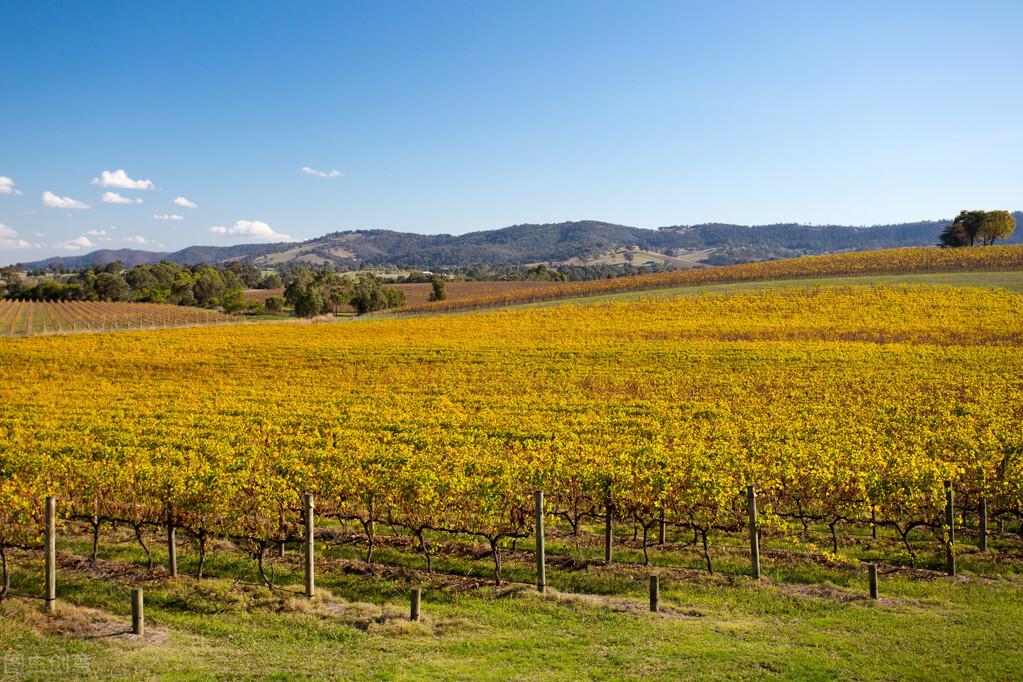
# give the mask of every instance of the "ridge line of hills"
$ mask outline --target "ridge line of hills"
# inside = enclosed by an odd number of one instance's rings
[[[428,235],[376,229],[336,232],[306,241],[226,246],[191,246],[171,253],[130,249],[98,250],[82,255],[54,257],[17,265],[30,269],[48,267],[81,268],[120,260],[130,266],[162,261],[188,265],[236,260],[268,268],[304,263],[312,265],[326,263],[343,267],[374,267],[397,266],[423,268],[545,264],[556,265],[625,264],[683,267],[714,265],[850,251],[934,245],[943,227],[951,221],[924,221],[865,227],[834,225],[815,226],[791,223],[751,226],[716,223],[671,226],[649,229],[590,220],[545,224],[524,224],[457,235]],[[1003,243],[1023,243],[1022,228]],[[1017,223],[1023,222],[1023,212],[1014,212]]]

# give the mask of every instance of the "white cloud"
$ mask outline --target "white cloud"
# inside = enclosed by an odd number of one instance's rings
[[[99,237],[106,236],[109,234],[104,230],[93,229],[87,231],[86,234],[90,236],[95,236]]]
[[[153,214],[153,218],[157,220],[168,221],[179,221],[184,219],[184,217],[178,214]]]
[[[45,191],[42,195],[42,203],[47,206],[55,208],[76,209],[88,209],[89,205],[69,197],[61,197],[49,191]]]
[[[267,223],[260,221],[237,220],[232,227],[217,226],[211,227],[210,231],[217,234],[250,237],[257,239],[266,239],[291,240],[290,236],[274,231]]]
[[[103,193],[102,200],[105,203],[118,204],[139,204],[143,203],[143,199],[137,198],[133,199],[122,195],[116,192],[112,192],[108,191]]]
[[[87,238],[89,237],[83,235],[72,240],[59,242],[56,244],[57,248],[74,251],[80,250],[84,248],[90,248],[95,246],[95,244]]]
[[[101,172],[100,176],[92,180],[92,184],[107,188],[142,190],[150,190],[154,188],[154,184],[150,180],[146,179],[135,180],[128,176],[124,169],[119,169],[112,172],[105,170]]]
[[[142,245],[148,244],[152,244],[152,242],[139,235],[125,237],[122,241],[134,243]]]
[[[177,205],[186,208],[192,209],[197,208],[197,204],[190,200],[182,196],[178,196],[171,202]]]
[[[12,228],[0,222],[0,249],[18,249],[27,248],[31,246],[28,242],[22,239],[18,238],[18,233]]]
[[[20,195],[23,193],[14,187],[14,182],[12,178],[5,176],[0,176],[0,194],[15,195]]]
[[[300,169],[304,174],[308,175],[326,178],[336,178],[344,175],[342,172],[336,169],[332,169],[328,171],[323,171],[308,166],[304,166]]]

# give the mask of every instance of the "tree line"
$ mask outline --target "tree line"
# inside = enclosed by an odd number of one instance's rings
[[[251,265],[242,265],[236,261],[221,266],[199,265],[187,267],[164,261],[127,268],[119,260],[104,266],[96,266],[46,281],[26,282],[13,267],[0,269],[0,276],[4,283],[4,298],[27,301],[130,301],[221,308],[228,312],[240,312],[249,306],[243,295],[244,288],[275,288],[281,286],[280,276],[273,274],[265,276]]]
[[[360,314],[401,306],[405,303],[406,297],[403,291],[385,286],[380,278],[371,273],[364,273],[353,279],[341,276],[328,266],[316,271],[301,267],[294,270],[284,289],[284,300],[293,307],[297,317],[311,317],[326,314],[336,314],[351,306]]]

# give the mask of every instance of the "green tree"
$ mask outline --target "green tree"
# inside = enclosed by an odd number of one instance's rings
[[[248,308],[248,303],[244,297],[244,294],[241,288],[226,289],[223,297],[221,300],[221,305],[224,311],[228,313],[235,313],[243,311]]]
[[[223,276],[217,269],[203,265],[197,267],[193,273],[194,281],[192,288],[192,293],[197,304],[203,306],[219,304],[227,289]]]
[[[96,277],[94,288],[96,294],[101,300],[112,301],[121,301],[127,299],[130,293],[130,288],[126,281],[120,275],[109,272],[101,272]]]
[[[278,313],[283,309],[284,299],[277,296],[269,296],[264,302],[264,307],[267,312],[274,313]]]
[[[194,305],[196,301],[194,296],[193,289],[195,281],[191,273],[185,271],[181,271],[175,275],[171,288],[171,300],[180,305]]]
[[[281,288],[283,285],[282,279],[278,273],[274,272],[267,275],[260,280],[257,288],[262,289],[274,289]]]
[[[429,301],[441,301],[446,299],[445,281],[443,277],[435,276],[431,279],[432,291],[429,297]]]
[[[396,307],[404,304],[406,298],[404,292],[394,288],[384,287],[380,279],[372,274],[366,274],[361,276],[353,287],[350,302],[359,314]]]
[[[1004,239],[1012,235],[1016,226],[1015,220],[1010,212],[1003,210],[986,212],[980,225],[977,235],[980,238],[983,245],[990,245],[999,239]]]
[[[312,317],[318,315],[324,308],[324,301],[314,274],[308,268],[302,267],[296,270],[285,286],[284,295],[284,300],[293,307],[296,315],[300,317]]]

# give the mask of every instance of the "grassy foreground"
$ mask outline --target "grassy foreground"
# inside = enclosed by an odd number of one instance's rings
[[[39,601],[17,596],[0,605],[0,671],[12,679],[540,679],[966,679],[1009,680],[1023,677],[1023,606],[1018,538],[995,539],[993,554],[983,559],[968,545],[960,549],[964,575],[951,579],[929,569],[883,564],[880,602],[866,600],[864,571],[856,558],[897,554],[894,537],[843,536],[843,554],[811,561],[816,545],[782,537],[767,540],[764,578],[759,584],[744,575],[746,557],[739,537],[718,539],[715,575],[705,573],[687,537],[670,532],[667,545],[652,552],[652,566],[644,568],[626,529],[619,529],[617,565],[602,567],[598,535],[585,533],[578,551],[564,532],[552,532],[548,595],[542,596],[524,582],[532,579],[531,553],[509,551],[507,574],[516,581],[496,588],[485,579],[487,565],[468,543],[444,542],[431,575],[399,536],[385,536],[372,565],[365,563],[360,534],[336,528],[320,546],[318,596],[310,601],[301,595],[301,559],[294,549],[275,561],[276,590],[258,586],[253,559],[222,543],[207,568],[213,577],[168,579],[161,568],[146,571],[144,557],[128,531],[105,533],[98,562],[91,564],[86,534],[60,541],[60,606],[54,616],[43,615]],[[13,588],[18,594],[40,594],[39,554],[22,553],[17,557]],[[146,587],[147,632],[141,639],[129,634],[129,586]],[[407,621],[408,588],[424,586],[424,618],[419,624]],[[647,609],[647,574],[662,575],[661,612],[652,614]],[[180,554],[182,571],[194,570],[191,550],[184,542]],[[938,566],[940,556],[927,554],[921,565]]]

